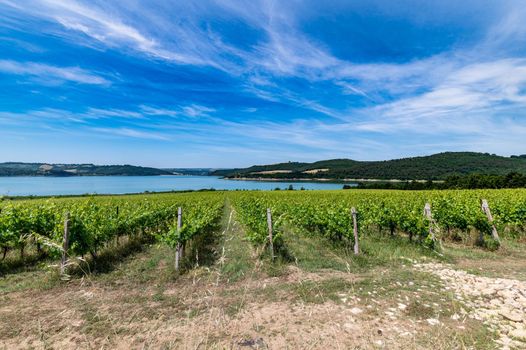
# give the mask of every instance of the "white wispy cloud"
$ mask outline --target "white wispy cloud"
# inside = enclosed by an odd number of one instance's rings
[[[71,122],[76,123],[86,123],[86,116],[79,113],[75,113],[66,110],[54,108],[41,108],[43,109],[30,110],[23,112],[10,112],[0,111],[0,121],[14,125],[31,126],[29,125],[38,126],[44,126],[54,122],[69,123]]]
[[[82,84],[101,85],[108,85],[112,82],[103,77],[87,70],[77,67],[60,67],[34,62],[19,62],[11,60],[0,60],[0,72],[6,74],[23,75],[35,78],[44,83],[52,83],[68,81]]]
[[[394,102],[374,107],[363,112],[375,117],[356,126],[359,130],[389,133],[400,130],[408,130],[432,133],[452,131],[464,133],[476,132],[482,128],[486,122],[492,120],[500,115],[505,116],[526,108],[526,95],[523,90],[526,85],[526,59],[504,59],[496,61],[469,65],[453,71],[440,84],[423,94],[398,100]],[[486,129],[495,125],[485,125]]]
[[[201,105],[193,104],[192,105],[184,106],[182,108],[182,113],[187,116],[192,117],[196,117],[209,116],[211,112],[217,111],[213,108]]]
[[[336,81],[335,84],[342,87],[343,93],[346,95],[359,95],[367,98],[372,100],[373,98],[371,97],[365,92],[361,89],[357,88],[353,83],[350,83],[346,81]]]
[[[526,18],[526,8],[521,0],[517,1],[502,1],[501,5],[503,9],[504,15],[497,20],[488,30],[486,36],[485,41],[481,43],[481,49],[491,50],[497,48],[504,52],[516,49],[515,43],[522,42],[526,39],[526,28],[524,25]]]
[[[111,109],[93,108],[89,107],[86,112],[78,113],[76,114],[81,118],[91,119],[108,118],[143,118],[143,114],[137,111],[117,109]]]
[[[141,113],[152,116],[167,116],[174,117],[180,114],[180,111],[179,111],[172,109],[160,108],[146,105],[143,105],[139,106]]]
[[[122,137],[129,137],[134,138],[167,141],[171,139],[168,136],[157,132],[152,132],[141,129],[141,130],[124,127],[116,128],[106,128],[96,127],[90,129],[94,131],[107,134]]]
[[[64,37],[78,45],[92,46],[88,38],[111,48],[122,49],[130,53],[137,52],[161,60],[186,65],[209,66],[229,72],[239,71],[239,64],[232,61],[232,57],[240,57],[244,53],[234,46],[226,44],[219,35],[201,26],[201,20],[192,7],[183,4],[171,3],[166,12],[157,12],[163,3],[152,6],[122,2],[97,3],[84,1],[36,0],[30,0],[26,3],[22,4],[7,0],[1,0],[0,3],[18,11],[22,14],[57,22],[68,32],[83,34],[72,37],[65,33]],[[142,14],[138,18],[127,10],[130,6],[135,7],[136,12]]]

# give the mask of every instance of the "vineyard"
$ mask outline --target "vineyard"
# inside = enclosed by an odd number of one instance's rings
[[[493,226],[508,238],[516,238],[523,236],[526,223],[526,190],[513,190],[493,191],[486,191],[424,191],[420,192],[398,191],[366,191],[310,193],[296,192],[280,193],[276,192],[240,194],[235,196],[234,202],[240,216],[240,220],[247,226],[249,239],[257,244],[262,244],[268,235],[265,218],[265,208],[270,208],[278,219],[275,223],[277,235],[273,239],[280,240],[280,225],[285,221],[306,234],[320,235],[332,241],[353,240],[353,224],[350,208],[357,208],[358,220],[362,233],[375,230],[381,233],[387,231],[391,235],[398,233],[403,234],[431,248],[438,248],[430,235],[430,228],[443,238],[459,239],[472,231],[477,231],[479,239],[477,243],[492,249],[498,248],[498,243],[492,235]],[[481,202],[484,198],[491,203],[492,216],[489,220],[487,214],[481,209]],[[432,209],[432,217],[425,216],[423,211],[427,202]]]
[[[400,235],[432,249],[440,250],[440,239],[461,240],[475,231],[478,235],[476,243],[490,249],[498,249],[500,237],[491,235],[494,229],[504,238],[518,238],[523,236],[526,223],[526,190],[481,190],[477,191],[423,191],[419,192],[399,191],[297,191],[165,194],[80,198],[58,198],[31,200],[5,200],[0,203],[0,246],[3,260],[9,251],[18,251],[22,259],[28,246],[34,247],[40,254],[57,257],[63,254],[83,257],[88,254],[95,259],[99,252],[122,237],[148,236],[175,249],[178,260],[184,253],[186,242],[213,230],[221,216],[225,201],[229,200],[237,214],[237,218],[246,229],[246,239],[256,247],[263,247],[271,243],[278,251],[283,245],[283,226],[291,227],[305,235],[318,236],[337,243],[353,244],[359,236],[373,232],[383,233],[387,236]],[[483,199],[488,201],[492,215],[490,219],[480,206]],[[354,234],[351,208],[356,208],[358,233]],[[68,233],[67,252],[63,251],[66,225]],[[432,212],[426,216],[423,211],[427,202]]]
[[[67,198],[40,200],[8,201],[1,202],[0,211],[0,246],[3,260],[9,251],[18,250],[22,259],[27,246],[34,246],[39,254],[53,257],[63,255],[83,257],[88,254],[93,258],[106,247],[117,242],[121,236],[134,237],[148,236],[175,248],[182,249],[188,241],[201,234],[213,229],[222,213],[223,198],[221,194],[183,194],[177,195],[135,196],[76,198]],[[184,221],[178,217],[179,209],[184,215]],[[63,246],[67,240],[67,249]]]
[[[526,309],[525,280],[526,190],[412,191],[354,190],[346,191],[266,191],[206,192],[27,199],[3,199],[0,204],[0,319],[0,347],[11,348],[270,348],[333,348],[336,341],[343,348],[444,349],[459,348],[494,349],[497,342],[521,349],[526,342],[524,316]]]

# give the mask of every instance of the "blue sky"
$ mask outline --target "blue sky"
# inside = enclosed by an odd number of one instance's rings
[[[526,153],[526,11],[523,0],[430,0],[225,1],[132,1],[0,0],[0,161],[123,163],[160,167],[232,167],[288,161],[311,161],[334,158],[374,160],[465,150],[509,155]]]

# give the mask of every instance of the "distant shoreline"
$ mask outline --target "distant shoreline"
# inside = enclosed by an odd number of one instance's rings
[[[59,175],[0,175],[0,178],[14,178],[27,177],[50,178],[68,178],[89,177],[158,177],[181,176],[191,176],[193,175],[173,174],[166,174],[144,175],[138,175],[116,174],[107,175],[99,174],[91,174],[87,175],[63,175],[65,176]]]
[[[414,182],[412,181],[423,183],[427,182],[429,180],[411,180],[389,179],[341,179],[319,178],[269,178],[257,177],[259,178],[241,177],[234,178],[222,177],[226,180],[241,181],[249,181],[288,182],[322,182],[345,183],[376,182],[389,182],[393,183],[410,182]],[[432,182],[437,183],[441,183],[445,181],[441,180],[433,180]]]
[[[25,177],[48,178],[67,178],[90,177],[153,177],[192,176],[197,176],[216,177],[224,180],[241,181],[275,182],[310,182],[333,183],[352,183],[375,182],[401,183],[406,182],[415,182],[424,183],[429,180],[411,180],[389,179],[360,179],[350,178],[342,179],[320,178],[287,178],[243,177],[232,178],[213,175],[174,174],[139,175],[117,174],[108,175],[92,174],[58,176],[56,175],[38,175],[0,175],[0,178],[18,178]],[[434,183],[443,183],[445,180],[433,180]]]

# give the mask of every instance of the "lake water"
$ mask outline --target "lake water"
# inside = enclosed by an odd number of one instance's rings
[[[271,190],[277,187],[284,189],[291,185],[296,189],[300,188],[321,190],[332,189],[341,189],[344,184],[338,183],[302,182],[273,182],[226,180],[212,176],[177,176],[101,176],[69,177],[0,177],[0,195],[21,196],[33,195],[38,196],[59,195],[94,194],[114,194],[139,193],[147,191],[154,192],[178,190],[196,190],[213,188],[217,190]]]

